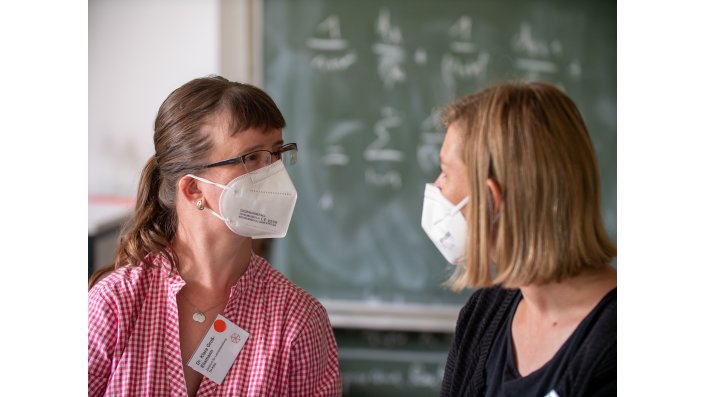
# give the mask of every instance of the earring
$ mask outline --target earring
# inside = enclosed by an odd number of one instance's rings
[[[196,208],[197,206],[198,210],[203,210],[204,208],[203,200],[202,199],[198,199],[196,203]]]

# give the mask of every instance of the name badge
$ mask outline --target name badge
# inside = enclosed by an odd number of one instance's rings
[[[218,315],[194,353],[192,355],[187,364],[190,367],[220,385],[229,370],[249,337],[249,333],[237,326],[222,315]]]

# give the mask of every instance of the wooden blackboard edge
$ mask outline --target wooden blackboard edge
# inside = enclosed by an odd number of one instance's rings
[[[461,306],[451,305],[434,305],[370,302],[335,300],[320,300],[328,313],[333,328],[361,329],[376,330],[453,333]]]

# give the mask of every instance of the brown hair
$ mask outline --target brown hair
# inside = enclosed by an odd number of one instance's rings
[[[147,162],[140,177],[134,215],[124,228],[119,239],[113,266],[95,272],[89,280],[90,289],[101,277],[113,270],[127,266],[154,266],[147,254],[160,253],[170,259],[172,271],[179,265],[177,256],[168,248],[175,235],[178,221],[175,206],[177,184],[180,178],[187,174],[196,172],[207,159],[213,147],[212,137],[201,129],[210,117],[223,113],[229,115],[230,130],[233,134],[253,128],[268,130],[285,128],[285,120],[273,100],[261,89],[247,84],[232,82],[220,76],[210,76],[192,80],[173,91],[160,106],[154,125],[154,141],[155,153]]]
[[[601,216],[599,170],[594,149],[584,121],[573,101],[556,87],[543,83],[501,83],[446,106],[443,117],[444,124],[458,123],[462,131],[462,158],[466,166],[470,201],[467,208],[468,233],[466,266],[458,266],[447,283],[456,291],[470,286],[480,287],[500,284],[509,287],[560,281],[578,274],[587,268],[597,268],[608,264],[616,255],[616,247],[605,231]],[[487,182],[489,177],[499,185],[503,202],[496,215]]]

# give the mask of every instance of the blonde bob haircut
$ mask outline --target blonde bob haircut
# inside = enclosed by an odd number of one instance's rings
[[[447,283],[455,291],[471,287],[484,287],[498,284],[510,288],[531,284],[558,282],[577,275],[586,269],[607,266],[616,255],[616,247],[606,232],[601,218],[599,170],[594,149],[584,121],[572,99],[550,84],[510,82],[497,85],[448,105],[442,114],[445,127],[455,123],[461,131],[462,159],[466,167],[469,196],[466,217],[468,224],[467,261],[465,266],[458,266]],[[487,179],[495,180],[502,195],[501,206],[496,210]]]

